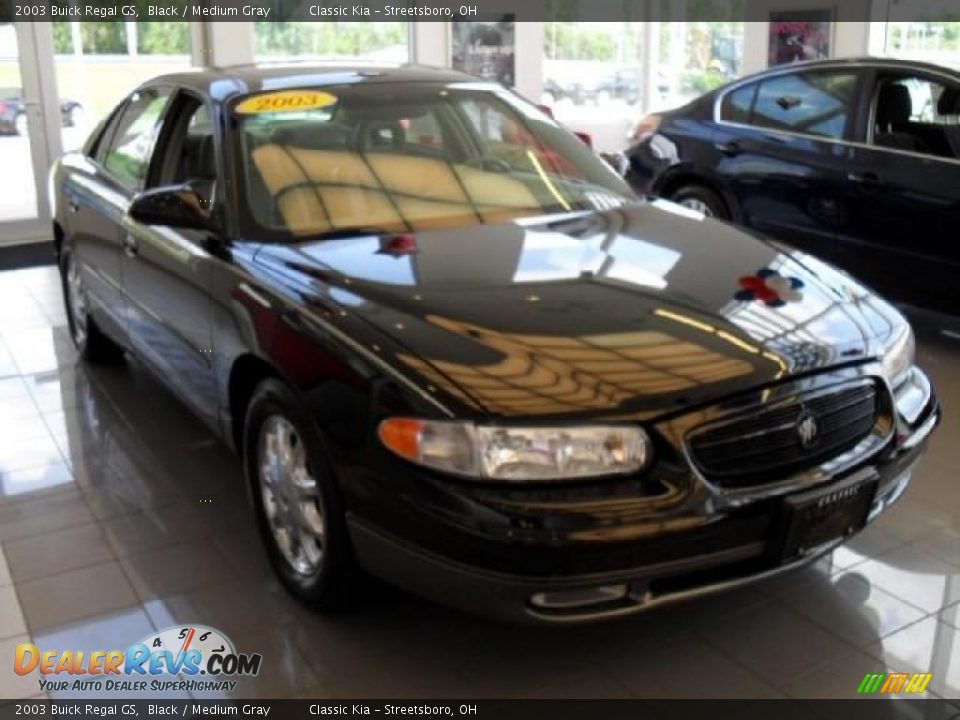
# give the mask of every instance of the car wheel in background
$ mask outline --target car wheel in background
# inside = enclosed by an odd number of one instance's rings
[[[21,112],[15,116],[14,123],[14,130],[16,134],[24,137],[27,135],[28,131],[27,117],[25,113]]]
[[[335,609],[346,605],[355,581],[356,571],[346,529],[345,516],[336,483],[314,423],[292,389],[279,380],[267,379],[256,389],[248,410],[244,430],[243,452],[244,464],[260,531],[272,566],[283,583],[297,598],[318,609]]]
[[[84,285],[80,267],[69,249],[65,249],[61,254],[60,261],[61,278],[69,329],[74,345],[82,359],[92,362],[117,362],[123,359],[123,349],[102,332],[90,314],[89,299]]]
[[[716,192],[709,188],[698,184],[689,184],[681,187],[670,195],[669,199],[676,203],[702,213],[707,216],[722,219],[730,219],[730,213],[724,201]]]

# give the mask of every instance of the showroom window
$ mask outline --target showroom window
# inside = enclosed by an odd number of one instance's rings
[[[543,91],[542,102],[550,107],[559,121],[573,129],[590,134],[597,150],[620,150],[624,145],[627,131],[643,113],[640,103],[643,97],[643,47],[644,23],[566,22],[546,22],[544,27]]]
[[[712,22],[664,22],[659,24],[660,65],[658,69],[658,92],[653,98],[659,105],[653,105],[650,109],[664,109],[679,106],[742,75],[742,60],[744,52],[744,22]],[[668,7],[663,16],[670,16],[667,12],[676,14],[675,9]],[[709,8],[704,13],[712,12]]]
[[[189,23],[131,22],[61,22],[52,22],[55,72],[63,116],[62,142],[64,150],[74,150],[81,146],[92,128],[138,85],[157,76],[186,69],[192,65]]]
[[[721,107],[721,120],[750,124],[757,127],[788,131],[833,138],[842,138],[850,115],[857,77],[855,73],[791,73],[744,86],[724,97]]]
[[[932,63],[960,68],[960,21],[952,22],[888,22],[887,27],[885,49],[888,56]],[[909,14],[909,3],[900,8],[899,4],[894,6],[894,15],[901,13]]]
[[[256,22],[254,26],[255,56],[257,60],[310,59],[359,59],[378,62],[407,62],[410,58],[409,24],[397,22]]]

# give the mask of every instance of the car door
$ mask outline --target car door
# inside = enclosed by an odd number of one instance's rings
[[[210,291],[213,263],[218,262],[211,253],[208,233],[189,229],[141,225],[127,216],[125,220],[123,268],[124,285],[130,307],[129,318],[131,339],[139,353],[153,364],[173,388],[211,425],[215,425],[217,404],[212,338],[212,303]],[[208,106],[201,99],[182,91],[173,102],[157,142],[146,188],[189,183],[213,208],[217,191],[215,182],[219,176],[213,126]]]
[[[848,161],[845,205],[851,208],[839,230],[842,263],[881,292],[897,300],[954,313],[960,308],[960,245],[956,237],[960,219],[960,81],[947,75],[883,66],[874,73],[866,90],[864,119],[858,127],[858,141]]]
[[[87,154],[68,156],[70,171],[64,190],[71,247],[82,273],[95,321],[114,337],[124,337],[127,330],[127,305],[124,293],[121,262],[122,248],[121,226],[130,200],[142,187],[153,142],[171,93],[164,88],[144,88],[136,91],[119,107]]]
[[[823,257],[832,258],[836,250],[836,229],[842,209],[837,200],[850,147],[844,140],[851,129],[856,108],[855,91],[861,75],[855,67],[785,72],[764,77],[732,89],[720,98],[714,147],[719,154],[715,169],[736,199],[744,224]]]

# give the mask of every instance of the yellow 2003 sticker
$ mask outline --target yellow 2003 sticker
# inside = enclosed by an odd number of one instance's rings
[[[258,114],[307,110],[323,108],[336,104],[337,100],[335,96],[325,92],[304,90],[292,90],[272,92],[258,95],[245,99],[234,108],[238,114]]]

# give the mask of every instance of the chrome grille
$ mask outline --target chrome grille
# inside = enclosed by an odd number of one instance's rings
[[[868,435],[877,423],[880,411],[879,393],[873,382],[842,386],[805,396],[799,396],[772,408],[693,430],[688,437],[688,446],[695,464],[714,485],[726,488],[745,488],[781,481],[791,474],[811,468],[852,448]],[[815,440],[808,444],[803,443],[798,427],[802,420],[810,415],[815,419],[817,430]]]

